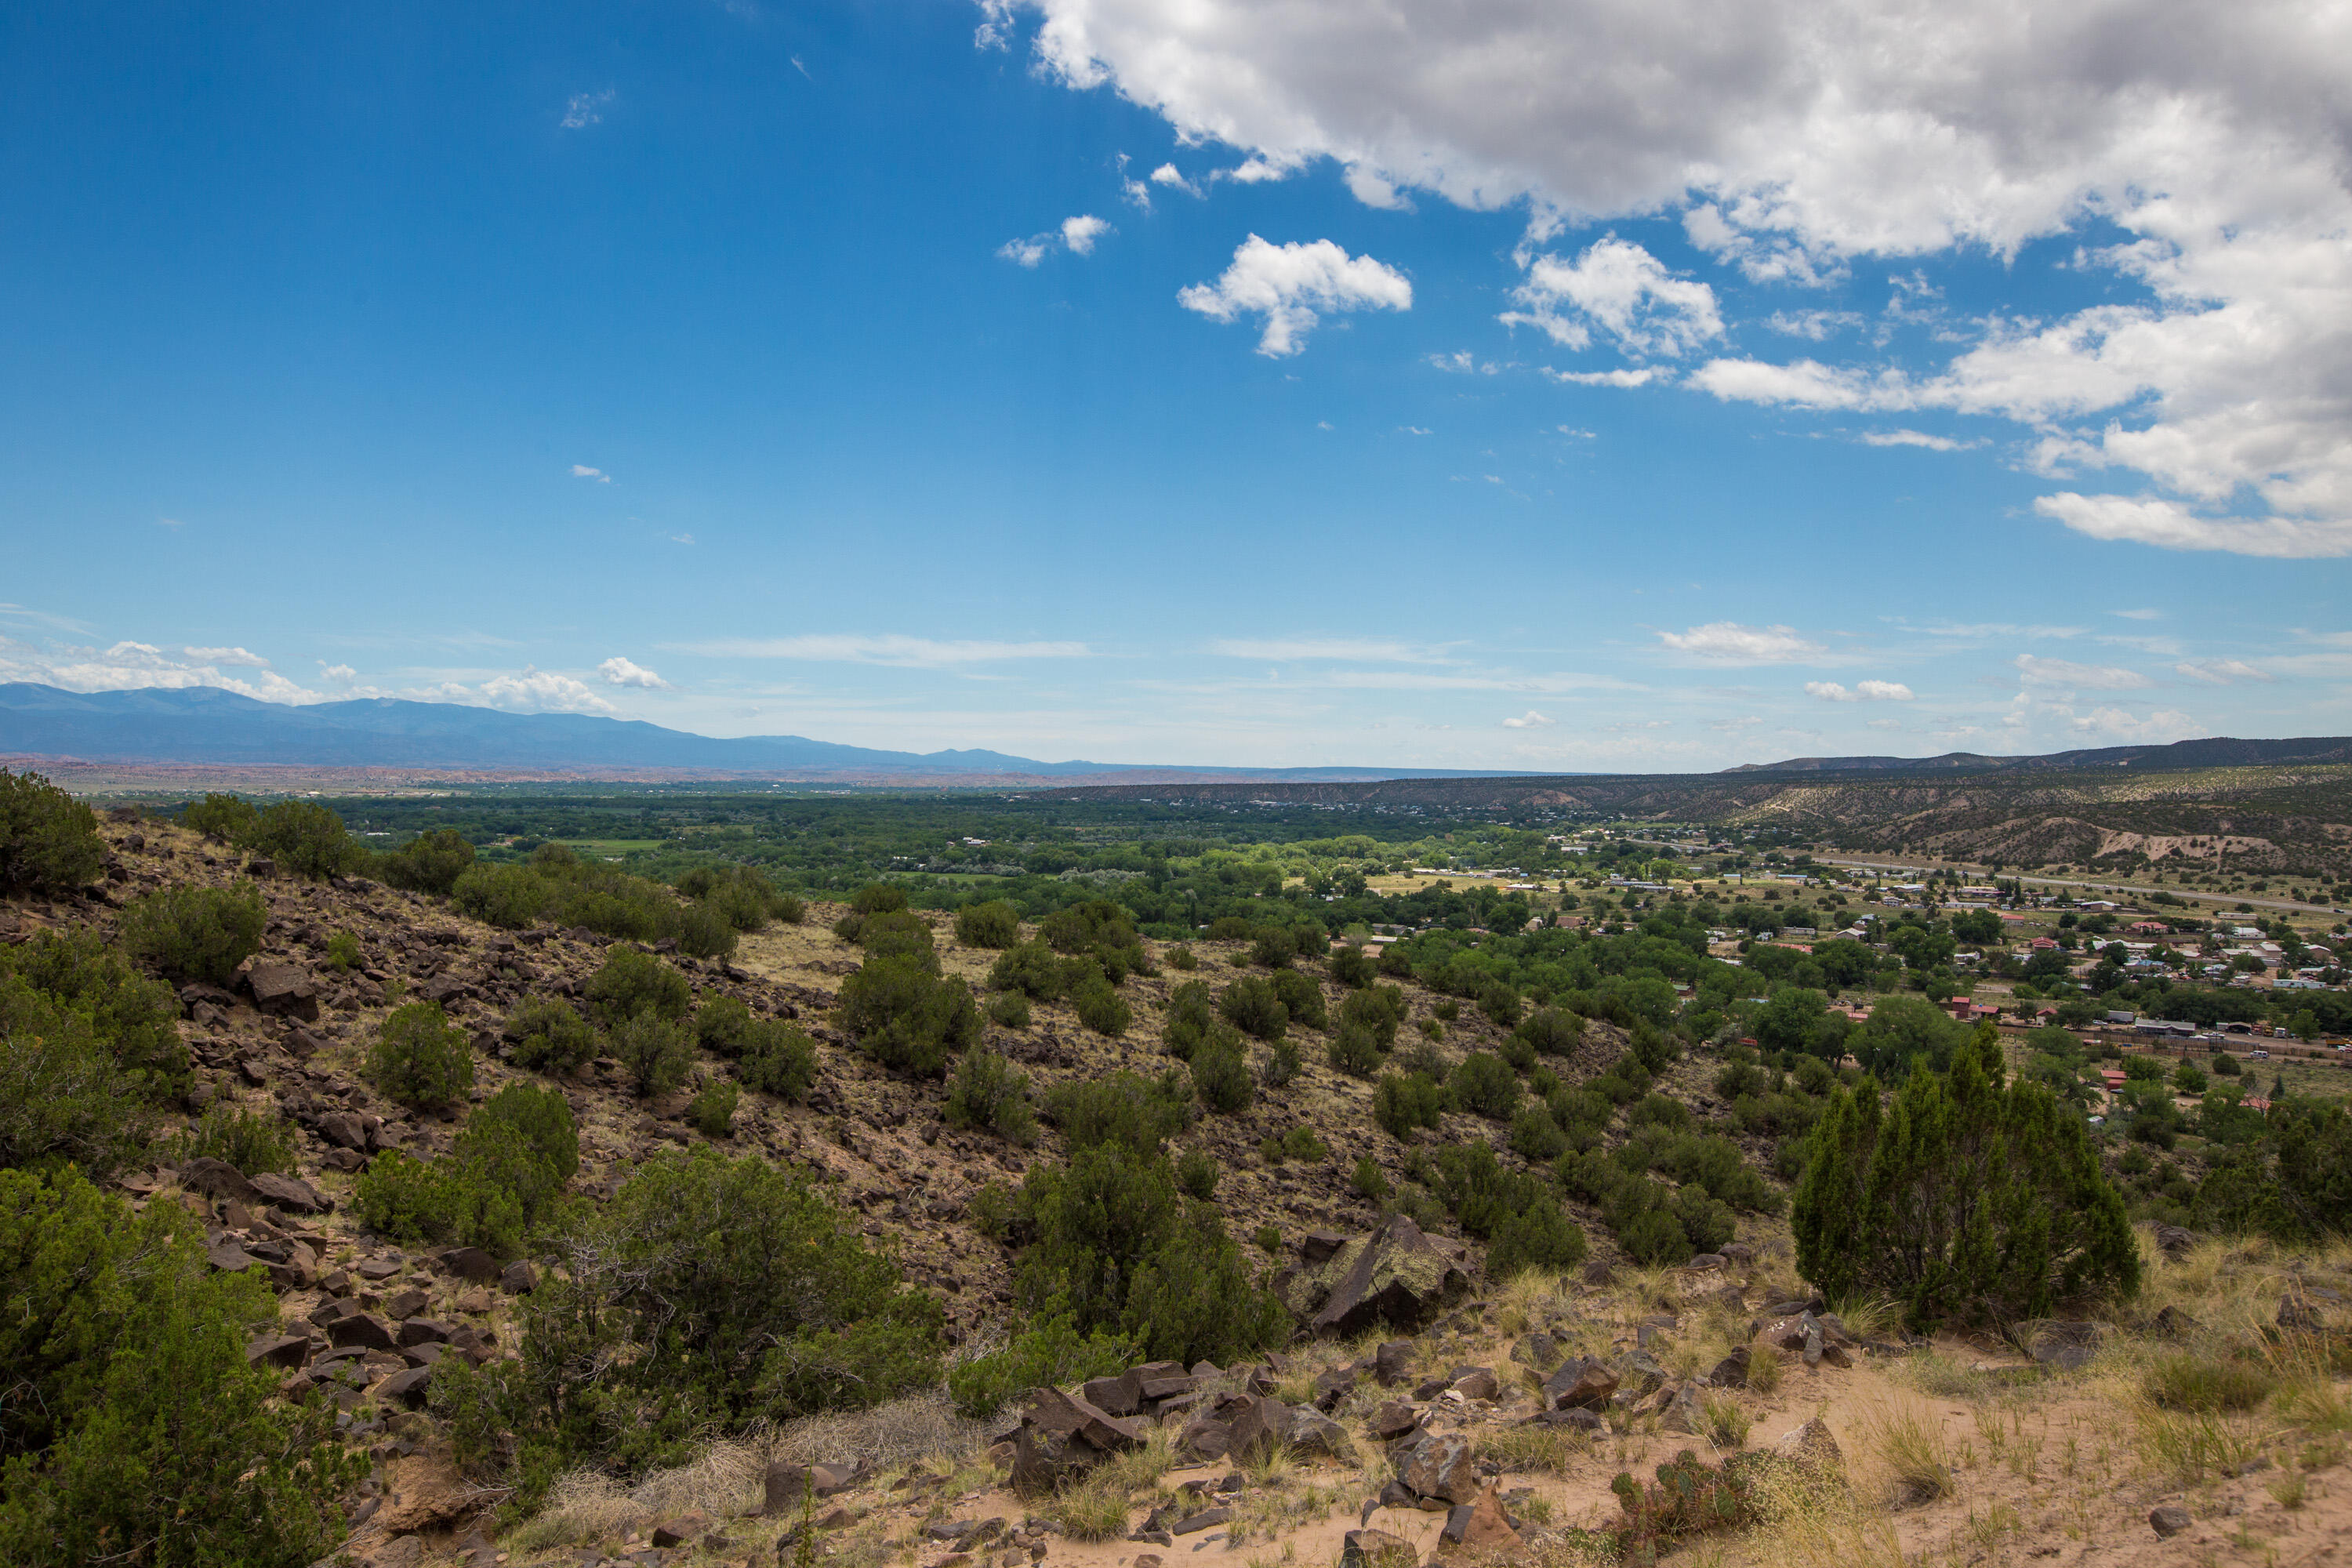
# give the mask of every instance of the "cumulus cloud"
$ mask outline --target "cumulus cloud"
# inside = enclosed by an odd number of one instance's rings
[[[2251,664],[2236,659],[2209,659],[2177,663],[2174,667],[2175,672],[2185,678],[2207,684],[2219,685],[2273,682],[2276,678],[2269,672]]]
[[[1506,728],[1520,730],[1551,726],[1558,721],[1530,708],[1524,715],[1506,718],[1501,721],[1502,726]]]
[[[2111,300],[2041,320],[1979,322],[1948,362],[1911,377],[1863,356],[1832,363],[1726,360],[1693,383],[1714,395],[1834,408],[1933,406],[2016,421],[2080,467],[2117,470],[2116,494],[2053,493],[2043,514],[2095,538],[2282,557],[2352,553],[2352,200],[2341,85],[2352,29],[2343,7],[2279,0],[2206,7],[2159,0],[2023,7],[1978,0],[1937,5],[1771,0],[1751,5],[1412,0],[1373,7],[1339,0],[982,0],[984,40],[1003,44],[1029,16],[1040,69],[1077,89],[1108,86],[1161,114],[1186,142],[1223,144],[1272,173],[1329,158],[1363,200],[1423,190],[1475,210],[1526,203],[1537,242],[1568,222],[1676,213],[1692,245],[1748,278],[1802,288],[1831,279],[1862,258],[1898,260],[1978,251],[2015,258],[2030,241],[2075,237],[2074,260]],[[1692,310],[1634,330],[1685,348],[1706,334]],[[1566,335],[1600,327],[1585,310],[1543,292]],[[1901,320],[1938,310],[1905,295]]]
[[[242,648],[184,648],[174,655],[152,644],[123,639],[107,647],[54,643],[40,645],[0,635],[0,680],[35,683],[79,692],[213,688],[267,701],[301,705],[328,700],[326,694],[311,690],[268,668],[268,661]]]
[[[2022,653],[2011,661],[2027,685],[2105,690],[2136,689],[2152,685],[2148,677],[2137,671],[2119,667],[2100,666]]]
[[[519,711],[609,714],[618,710],[579,679],[528,666],[520,674],[501,675],[481,683],[478,690],[490,705]]]
[[[2210,730],[2187,713],[2175,710],[2157,710],[2143,717],[2119,708],[2106,707],[2068,719],[2069,726],[2078,733],[2125,742],[2166,742],[2210,734]]]
[[[1261,315],[1265,323],[1258,352],[1273,358],[1299,353],[1306,334],[1324,313],[1368,309],[1411,310],[1412,286],[1402,274],[1369,256],[1352,257],[1329,239],[1276,246],[1251,233],[1237,248],[1229,266],[1215,282],[1188,286],[1178,294],[1183,307],[1224,323],[1243,314]]]
[[[560,121],[561,127],[567,130],[581,130],[601,122],[604,110],[613,102],[616,96],[615,89],[608,89],[601,91],[574,94],[568,100],[566,109]]]
[[[1858,681],[1851,689],[1840,682],[1829,681],[1806,682],[1803,689],[1808,695],[1824,700],[1842,703],[1882,700],[1911,701],[1915,695],[1909,687],[1901,683],[1874,679]]]
[[[1091,215],[1076,215],[1065,219],[1057,228],[1007,242],[997,249],[997,257],[1033,269],[1057,247],[1081,257],[1091,255],[1099,238],[1114,231],[1109,222]],[[1130,185],[1130,197],[1140,188]],[[1142,204],[1148,206],[1148,192]]]
[[[637,665],[625,657],[615,656],[602,662],[597,668],[600,676],[607,685],[650,689],[674,689],[671,683],[659,677],[656,673]]]
[[[1662,632],[1656,634],[1667,648],[1705,661],[1731,664],[1760,664],[1797,662],[1823,654],[1825,649],[1786,626],[1755,626],[1726,621],[1694,626],[1682,633]]]
[[[240,647],[186,647],[182,650],[188,659],[201,665],[266,668],[270,661]]]
[[[357,679],[357,671],[353,667],[346,663],[329,664],[321,659],[320,673],[321,679],[334,685],[349,685]]]
[[[978,640],[938,640],[898,635],[840,635],[813,634],[778,638],[735,638],[670,646],[680,651],[711,657],[772,658],[814,662],[849,662],[909,668],[940,668],[1000,661],[1089,657],[1093,651],[1086,643],[1066,641],[1011,642]]]
[[[571,465],[570,472],[573,477],[590,479],[599,483],[611,483],[611,477],[596,468],[579,464]]]
[[[1623,350],[1633,354],[1674,357],[1724,331],[1714,292],[1707,284],[1675,276],[1643,247],[1611,236],[1591,246],[1571,264],[1551,254],[1529,254],[1526,259],[1526,279],[1512,293],[1518,309],[1502,314],[1503,322],[1538,327],[1561,346],[1581,350],[1589,345],[1595,326]]]
[[[1163,163],[1152,171],[1149,178],[1152,184],[1198,197],[1202,195],[1201,189],[1189,180],[1171,163]]]

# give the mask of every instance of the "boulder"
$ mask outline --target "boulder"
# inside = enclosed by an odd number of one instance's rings
[[[2186,1510],[2177,1505],[2160,1505],[2151,1510],[2147,1517],[2149,1525],[2159,1539],[2168,1539],[2190,1528],[2194,1521]]]
[[[257,1008],[268,1016],[297,1017],[306,1022],[316,1021],[320,1015],[316,985],[306,970],[289,963],[272,962],[256,963],[246,977]]]
[[[384,1403],[421,1406],[425,1401],[434,1368],[430,1365],[409,1367],[386,1378],[373,1389],[376,1398]]]
[[[1459,1435],[1426,1432],[1400,1445],[1391,1457],[1399,1480],[1418,1497],[1441,1500],[1454,1504],[1475,1501],[1477,1489],[1475,1461],[1470,1444]]]
[[[1621,1384],[1617,1373],[1597,1359],[1590,1356],[1578,1358],[1562,1365],[1542,1386],[1543,1402],[1548,1409],[1598,1408],[1606,1405]]]
[[[1528,1366],[1539,1372],[1554,1364],[1560,1356],[1560,1348],[1550,1334],[1542,1331],[1531,1331],[1520,1336],[1514,1343],[1508,1355],[1513,1363]]]
[[[698,1513],[688,1513],[662,1522],[655,1526],[651,1535],[651,1544],[657,1549],[670,1549],[685,1546],[709,1534],[711,1527],[709,1519]]]
[[[183,1187],[212,1197],[250,1203],[257,1201],[256,1190],[243,1174],[226,1163],[210,1157],[200,1156],[190,1160],[181,1167],[179,1180]]]
[[[1016,1433],[1012,1480],[1015,1491],[1026,1497],[1054,1490],[1066,1479],[1084,1473],[1118,1453],[1143,1447],[1150,1430],[1146,1423],[1133,1418],[1115,1416],[1085,1401],[1050,1388],[1039,1388]]]
[[[2168,1338],[2181,1338],[2196,1330],[2199,1324],[2192,1316],[2173,1305],[2168,1305],[2156,1315],[2152,1327],[2157,1333]]]
[[[250,1185],[260,1199],[284,1211],[305,1215],[319,1215],[331,1212],[334,1206],[331,1201],[321,1194],[308,1182],[286,1175],[266,1173],[250,1178]]]
[[[1225,1458],[1230,1451],[1232,1434],[1230,1426],[1224,1422],[1206,1417],[1196,1417],[1185,1425],[1175,1442],[1179,1452],[1188,1462],[1207,1463]]]
[[[1622,1388],[1637,1398],[1646,1398],[1666,1384],[1668,1375],[1664,1366],[1646,1352],[1636,1349],[1619,1357],[1612,1367]]]
[[[1711,1370],[1706,1380],[1709,1385],[1717,1388],[1740,1388],[1746,1385],[1751,1355],[1748,1346],[1737,1346]]]
[[[1230,1432],[1229,1455],[1237,1460],[1247,1461],[1288,1443],[1297,1424],[1297,1415],[1286,1405],[1265,1394],[1249,1394],[1232,1403],[1237,1407],[1228,1410],[1221,1406],[1220,1414],[1227,1420]]]
[[[1383,1403],[1376,1409],[1367,1422],[1368,1429],[1374,1437],[1384,1442],[1402,1436],[1415,1429],[1420,1424],[1419,1414],[1412,1404],[1391,1399]]]
[[[1141,1378],[1138,1369],[1129,1369],[1118,1374],[1088,1380],[1079,1389],[1079,1397],[1108,1414],[1116,1416],[1133,1416],[1141,1407]]]
[[[1360,1529],[1346,1532],[1338,1568],[1417,1568],[1418,1555],[1411,1543],[1401,1537],[1382,1531]]]
[[[390,1352],[397,1350],[396,1335],[391,1325],[373,1314],[358,1312],[337,1318],[325,1327],[331,1343],[338,1347],[352,1347]]]
[[[396,1332],[399,1344],[404,1347],[425,1343],[448,1343],[455,1331],[450,1323],[419,1317],[412,1317],[401,1322]]]
[[[1348,1337],[1383,1323],[1411,1328],[1428,1321],[1468,1289],[1470,1283],[1466,1250],[1460,1245],[1427,1237],[1408,1215],[1391,1215],[1365,1240],[1308,1327],[1323,1337]]]
[[[261,1266],[261,1260],[252,1256],[233,1240],[225,1239],[207,1247],[206,1256],[212,1267],[228,1272],[240,1272],[247,1268]]]
[[[1843,1472],[1843,1453],[1833,1436],[1825,1423],[1818,1416],[1784,1434],[1775,1444],[1773,1452],[1804,1468],[1832,1475]]]
[[[1336,1408],[1355,1385],[1356,1376],[1353,1371],[1342,1368],[1325,1372],[1318,1376],[1313,1384],[1311,1403],[1315,1409],[1327,1415]]]
[[[759,1513],[768,1517],[780,1517],[799,1508],[804,1493],[813,1492],[816,1498],[831,1497],[853,1484],[856,1472],[847,1466],[798,1465],[778,1460],[769,1463],[763,1479],[763,1501]]]
[[[479,1247],[459,1247],[446,1249],[436,1257],[436,1265],[445,1272],[465,1279],[480,1282],[495,1281],[500,1277],[501,1269],[495,1258]]]
[[[1302,1237],[1299,1245],[1302,1257],[1309,1263],[1320,1263],[1335,1256],[1350,1239],[1337,1232],[1318,1229],[1309,1231]]]
[[[2177,1258],[2185,1254],[2195,1246],[2199,1238],[2195,1232],[2178,1226],[2160,1224],[2155,1227],[2154,1238],[2158,1248],[2168,1257]]]
[[[1296,1452],[1305,1455],[1318,1455],[1334,1458],[1346,1458],[1352,1451],[1352,1446],[1344,1428],[1337,1422],[1321,1414],[1304,1409],[1294,1411],[1288,1443]]]
[[[421,1289],[411,1287],[393,1293],[382,1301],[382,1310],[389,1320],[399,1321],[419,1316],[430,1303],[431,1298],[428,1292]]]
[[[500,1289],[506,1293],[511,1295],[528,1294],[537,1287],[538,1272],[529,1260],[519,1259],[504,1268],[499,1279]]]
[[[1662,1427],[1666,1432],[1696,1436],[1706,1434],[1709,1425],[1700,1393],[1700,1384],[1694,1381],[1672,1384],[1661,1390],[1653,1405],[1653,1409],[1659,1415]]]
[[[266,1365],[287,1371],[297,1371],[305,1366],[310,1358],[311,1347],[310,1340],[303,1335],[266,1335],[249,1342],[246,1350],[248,1363],[257,1367]]]
[[[1538,1426],[1565,1428],[1590,1436],[1597,1436],[1606,1431],[1606,1422],[1595,1411],[1584,1408],[1567,1408],[1542,1412],[1529,1418],[1526,1424]]]
[[[1392,1387],[1409,1378],[1414,1345],[1411,1340],[1398,1340],[1381,1342],[1375,1351],[1374,1378],[1383,1387]]]
[[[1456,1505],[1450,1512],[1440,1534],[1444,1542],[1480,1552],[1507,1552],[1522,1545],[1519,1536],[1511,1524],[1494,1489],[1482,1489],[1472,1502]]]
[[[2097,1352],[2104,1332],[2103,1325],[2094,1321],[2050,1321],[2036,1326],[2027,1342],[2028,1352],[2036,1363],[2054,1370],[2072,1371],[2086,1366]]]
[[[1466,1400],[1492,1401],[1498,1395],[1500,1386],[1493,1372],[1486,1367],[1457,1368],[1450,1388]]]

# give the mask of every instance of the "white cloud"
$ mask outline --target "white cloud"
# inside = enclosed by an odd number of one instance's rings
[[[1714,721],[1709,723],[1708,728],[1716,731],[1736,732],[1760,725],[1763,721],[1759,717],[1749,716]]]
[[[1754,626],[1726,621],[1696,626],[1683,633],[1663,632],[1656,634],[1667,648],[1708,662],[1741,664],[1797,663],[1826,652],[1822,646],[1804,637],[1787,626]]]
[[[1828,681],[1806,682],[1803,689],[1808,695],[1823,700],[1844,703],[1881,700],[1913,701],[1915,694],[1906,685],[1877,679],[1864,679],[1850,689],[1839,682]]]
[[[2098,708],[2087,714],[2072,717],[2068,721],[2073,730],[2082,734],[2130,742],[2164,742],[2203,736],[2211,731],[2187,713],[2173,710],[2158,710],[2143,717],[2119,708]]]
[[[672,684],[650,670],[638,666],[625,657],[615,656],[604,661],[597,667],[598,672],[607,685],[651,689],[674,689]]]
[[[2276,678],[2269,672],[2244,661],[2233,659],[2209,659],[2177,663],[2173,668],[2179,675],[2207,684],[2224,685],[2273,682]]]
[[[1065,219],[1057,228],[1007,242],[999,247],[995,255],[1027,268],[1034,268],[1058,247],[1080,257],[1091,255],[1100,237],[1115,231],[1108,221],[1091,215],[1077,215]],[[1149,208],[1148,192],[1140,204]],[[1138,188],[1129,182],[1130,196]]]
[[[2018,656],[2011,661],[2027,685],[2105,690],[2135,689],[2148,687],[2152,681],[2141,672],[2120,667],[2098,666],[2026,654]]]
[[[615,89],[609,89],[597,92],[574,93],[568,100],[566,110],[560,121],[562,128],[568,130],[580,130],[601,122],[604,110],[613,102],[617,95]]]
[[[1572,264],[1550,254],[1529,254],[1525,259],[1526,279],[1512,293],[1518,309],[1501,315],[1503,322],[1539,327],[1556,342],[1573,349],[1586,348],[1596,325],[1628,353],[1675,356],[1724,331],[1714,291],[1706,283],[1675,277],[1643,247],[1611,236],[1592,244]]]
[[[328,664],[321,660],[320,673],[322,679],[336,685],[348,685],[356,679],[357,672],[353,667],[345,663]]]
[[[1081,256],[1090,255],[1098,238],[1111,231],[1111,226],[1105,220],[1091,215],[1076,215],[1065,219],[1060,230],[1064,245],[1073,253]]]
[[[1630,388],[1645,385],[1661,377],[1662,373],[1654,368],[1620,369],[1603,372],[1560,372],[1546,367],[1542,373],[1554,381],[1568,384]]]
[[[1149,178],[1152,184],[1198,197],[1202,195],[1201,189],[1189,180],[1171,163],[1163,163],[1152,171]]]
[[[1041,237],[1010,241],[1000,247],[995,254],[1002,258],[1013,261],[1023,267],[1033,268],[1040,264],[1050,248],[1049,239]]]
[[[1092,649],[1083,642],[1057,641],[1012,642],[976,640],[936,640],[892,634],[877,636],[811,634],[787,637],[761,639],[738,638],[666,646],[677,650],[710,657],[772,658],[817,662],[852,662],[907,668],[940,668],[997,661],[1091,657]]]
[[[1501,721],[1503,727],[1521,730],[1551,726],[1558,721],[1530,708],[1523,716],[1504,718]]]
[[[1492,376],[1498,374],[1505,366],[1494,361],[1478,362],[1472,351],[1463,350],[1450,354],[1433,353],[1425,356],[1426,362],[1439,370],[1455,374],[1475,374]]]
[[[493,706],[523,711],[608,714],[616,711],[615,707],[578,679],[528,666],[520,674],[497,676],[480,684],[478,693]]]
[[[599,483],[611,483],[611,478],[597,468],[573,463],[569,470],[573,477],[591,479]]]
[[[1972,324],[1957,356],[1908,378],[1864,359],[1830,364],[1726,361],[1694,382],[1714,395],[1833,408],[1936,406],[2013,420],[2074,464],[2127,471],[2117,495],[2053,495],[2047,516],[2095,537],[2283,557],[2352,552],[2352,245],[2342,86],[2352,24],[2342,5],[2262,0],[2224,6],[2126,0],[2068,6],[1963,0],[1939,6],[1878,3],[1626,5],[1609,0],[1404,0],[1378,7],[1338,0],[983,0],[985,41],[1004,43],[1017,15],[1034,15],[1040,68],[1076,89],[1107,86],[1162,115],[1184,142],[1231,147],[1270,174],[1329,158],[1373,199],[1419,189],[1480,211],[1525,202],[1532,246],[1570,223],[1679,213],[1691,243],[1756,280],[1819,284],[1865,256],[1893,262],[1979,251],[2009,261],[2032,241],[2075,237],[2074,268],[2110,300],[2041,320]],[[1956,332],[1959,320],[1906,279],[1884,320]],[[1688,310],[1670,331],[1630,316],[1633,331],[1685,347],[1707,334]],[[1564,297],[1548,313],[1568,338],[1596,324]]]
[[[1860,438],[1864,444],[1875,447],[1915,447],[1940,452],[1951,452],[1964,449],[1973,444],[1944,437],[1928,434],[1905,428],[1898,428],[1894,430],[1864,432]]]
[[[193,662],[204,665],[267,668],[269,661],[240,647],[186,647],[181,651]]]
[[[1344,179],[1351,193],[1366,205],[1386,210],[1410,210],[1411,204],[1391,181],[1370,166],[1362,164],[1350,164],[1344,170]]]
[[[2142,621],[2150,621],[2162,618],[2163,612],[2154,608],[2132,608],[2116,610],[2108,612],[2113,616],[2122,618]]]
[[[1854,311],[1818,310],[1776,311],[1762,323],[1768,330],[1784,335],[1800,337],[1821,342],[1839,331],[1859,328],[1863,318]]]
[[[1428,663],[1448,662],[1441,651],[1396,639],[1335,637],[1288,637],[1265,639],[1218,639],[1208,645],[1212,654],[1259,662],[1331,661]]]
[[[1257,352],[1275,358],[1296,354],[1321,312],[1376,309],[1410,310],[1412,300],[1411,284],[1401,273],[1368,256],[1352,257],[1329,239],[1276,246],[1251,233],[1235,250],[1231,264],[1214,283],[1190,285],[1178,294],[1183,307],[1225,323],[1244,313],[1263,316],[1265,324]]]

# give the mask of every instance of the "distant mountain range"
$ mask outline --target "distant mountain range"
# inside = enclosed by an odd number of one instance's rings
[[[480,707],[373,698],[300,706],[264,702],[211,687],[79,693],[32,683],[0,683],[0,753],[115,763],[551,771],[636,770],[797,777],[1062,778],[1108,774],[1279,780],[1374,780],[1398,776],[1401,770],[1363,768],[1232,769],[1137,766],[1082,761],[1046,762],[984,750],[950,750],[923,753],[854,747],[787,735],[720,739],[671,730],[646,722],[572,714],[518,714]],[[1441,770],[1416,770],[1429,776],[1481,776]]]
[[[1927,758],[1863,756],[1791,759],[1769,763],[1743,764],[1727,772],[1926,772],[2037,770],[2074,771],[2113,767],[2148,771],[2174,771],[2210,767],[2352,763],[2352,737],[2269,740],[2208,738],[2169,743],[2079,750],[2038,755],[2003,757],[1955,752]]]

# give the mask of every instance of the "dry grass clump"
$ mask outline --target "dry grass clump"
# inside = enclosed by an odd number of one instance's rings
[[[862,1462],[881,1466],[938,1456],[961,1456],[985,1447],[990,1433],[986,1424],[957,1415],[942,1389],[897,1399],[867,1409],[823,1414],[795,1419],[778,1428],[766,1444],[766,1458],[798,1464]]]
[[[1916,1405],[1885,1407],[1867,1415],[1859,1426],[1863,1436],[1888,1474],[1897,1503],[1905,1507],[1924,1503],[1952,1494],[1956,1488],[1955,1466],[1937,1415]]]
[[[560,1544],[611,1539],[646,1520],[697,1510],[719,1518],[747,1511],[762,1500],[762,1482],[768,1460],[765,1443],[757,1439],[713,1441],[687,1465],[650,1472],[628,1488],[601,1472],[578,1468],[561,1477],[551,1489],[545,1508],[505,1538],[509,1551],[531,1552]]]
[[[2260,1455],[2265,1444],[2249,1422],[2212,1413],[2169,1412],[2143,1400],[2135,1412],[2135,1447],[2143,1463],[2149,1468],[2185,1483],[2231,1472]]]
[[[1747,1387],[1760,1394],[1769,1395],[1780,1387],[1788,1364],[1788,1355],[1779,1347],[1759,1342],[1750,1345],[1750,1357],[1746,1376]]]
[[[1041,1511],[1075,1541],[1096,1542],[1116,1539],[1127,1533],[1130,1509],[1128,1490],[1114,1484],[1107,1474],[1099,1470],[1083,1481],[1056,1493]]]
[[[1511,1426],[1481,1429],[1476,1436],[1474,1451],[1478,1458],[1494,1462],[1512,1473],[1567,1475],[1593,1454],[1591,1436],[1572,1428],[1534,1426]]]
[[[1157,1425],[1150,1432],[1142,1447],[1118,1454],[1100,1466],[1096,1473],[1107,1485],[1125,1496],[1154,1487],[1177,1463],[1174,1428]]]
[[[2271,1395],[2277,1381],[2265,1368],[2233,1359],[2213,1359],[2186,1351],[2158,1357],[2141,1375],[2141,1392],[2149,1402],[2165,1410],[2204,1414],[2251,1410]]]

